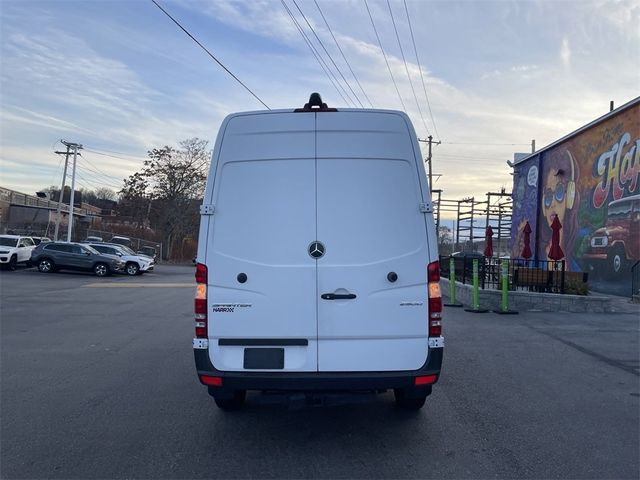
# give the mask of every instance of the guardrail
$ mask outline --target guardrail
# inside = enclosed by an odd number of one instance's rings
[[[0,186],[0,200],[5,201],[13,205],[19,206],[36,207],[44,208],[52,210],[56,210],[58,206],[58,202],[52,200],[40,198],[35,196],[14,191]],[[74,215],[97,215],[97,213],[93,211],[84,208],[74,207]],[[69,212],[69,205],[62,202],[61,207],[62,212],[67,213]]]
[[[509,290],[520,290],[551,293],[565,293],[565,283],[567,276],[577,274],[585,284],[588,276],[580,272],[566,272],[566,264],[564,260],[557,261],[545,260],[510,259],[490,258],[469,255],[454,257],[455,278],[464,284],[472,282],[473,274],[473,260],[478,259],[478,275],[480,289],[501,289],[501,267],[502,261],[508,262],[509,279],[508,284]],[[445,278],[449,278],[450,272],[450,256],[441,256],[440,261],[441,275]]]

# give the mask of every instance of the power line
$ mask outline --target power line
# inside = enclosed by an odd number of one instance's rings
[[[89,176],[92,181],[98,183],[102,186],[106,186],[118,190],[122,188],[122,184],[116,184],[116,180],[112,180],[101,175],[92,170],[85,164],[83,171],[85,175]],[[120,180],[124,182],[124,179]]]
[[[360,103],[361,108],[365,108],[357,96],[337,65],[319,37],[301,9],[296,1],[297,0],[292,0],[299,12],[320,45],[326,54],[336,70],[353,95],[356,99],[357,103]],[[344,90],[346,94],[357,108],[356,102],[353,101],[346,90]],[[343,88],[340,83],[341,88]]]
[[[134,159],[148,160],[149,158],[133,156],[131,156],[127,158],[120,156],[110,154],[94,150],[88,149],[83,149],[87,152],[89,152],[98,155],[114,158],[123,160],[130,161]],[[124,155],[128,155],[126,154],[121,154]]]
[[[50,184],[45,186],[47,188],[51,186],[53,186],[53,182],[55,181],[55,176],[58,172],[62,163],[63,159],[63,158],[61,155],[57,166],[53,172],[51,177]],[[58,143],[58,141],[55,142]]]
[[[398,32],[389,0],[387,0],[387,3],[395,33],[398,43],[401,54],[405,68],[406,73],[409,80],[410,85],[418,110],[420,116],[423,124],[428,135],[430,135],[430,132],[423,115],[418,100],[411,78],[406,60]]]
[[[327,70],[328,67],[317,51],[313,45],[289,8],[283,0],[280,0],[283,6],[289,15],[307,45],[325,73],[341,98],[345,104],[349,105],[349,103],[341,92],[336,84],[332,76],[335,78],[332,72]]]
[[[267,104],[261,99],[250,89],[235,75],[219,60],[205,47],[188,31],[161,6],[154,0],[150,0],[168,17],[186,34],[198,45],[219,65],[231,76],[241,85],[266,108],[270,110]]]
[[[111,154],[120,155],[128,158],[124,158],[126,159],[130,159],[130,158],[148,160],[148,157],[138,156],[140,155],[134,155],[127,153],[126,153],[104,149],[97,150],[93,149],[91,149],[87,150],[86,148],[83,150],[99,154]],[[120,157],[114,157],[117,158],[122,158]]]
[[[479,145],[486,146],[524,146],[522,145],[530,146],[530,143],[492,143],[472,142],[441,142],[442,144],[455,145],[474,145],[481,146]]]
[[[479,160],[496,161],[500,161],[502,162],[507,161],[503,158],[491,157],[470,156],[451,154],[447,154],[439,153],[437,157],[442,157],[446,159],[451,159],[456,160],[454,159],[469,160]]]
[[[412,28],[406,0],[403,0],[406,14],[408,22],[410,32],[413,45],[416,56],[417,64],[419,68],[421,80],[430,116],[438,141],[440,141],[440,136],[436,126],[434,117],[432,111],[428,96],[425,82],[424,77],[420,63],[419,57]]]
[[[95,180],[90,180],[88,179],[78,171],[76,174],[77,176],[76,183],[81,187],[88,191],[94,190],[95,188]]]
[[[382,44],[370,10],[368,6],[367,0],[363,0],[366,8],[374,30],[379,45],[387,67],[401,104],[404,112],[406,108],[399,91],[398,87],[394,78],[386,55],[382,46]]]
[[[366,99],[372,108],[374,108],[372,103],[359,81],[350,64],[347,59],[329,25],[317,1],[313,0],[324,21],[326,26],[330,33],[335,43],[350,71],[363,94]]]
[[[114,175],[111,175],[106,173],[102,171],[94,164],[87,158],[85,156],[81,156],[81,158],[89,164],[91,165],[91,167],[87,166],[87,168],[92,170],[95,173],[104,177],[112,179],[111,181],[115,180],[119,181],[123,179]]]
[[[122,185],[116,185],[113,180],[106,179],[88,168],[87,165],[79,165],[79,169],[81,166],[85,181],[90,181],[101,186],[105,186],[113,188],[118,189],[122,188]]]

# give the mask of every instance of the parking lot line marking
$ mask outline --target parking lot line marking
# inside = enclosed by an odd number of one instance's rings
[[[106,283],[93,283],[85,285],[83,287],[94,288],[194,288],[196,283],[150,283],[108,282]]]

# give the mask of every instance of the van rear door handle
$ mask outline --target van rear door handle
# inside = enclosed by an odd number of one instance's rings
[[[321,295],[321,298],[325,300],[332,300],[351,299],[355,299],[357,295],[350,293],[352,294],[342,294],[326,293]]]

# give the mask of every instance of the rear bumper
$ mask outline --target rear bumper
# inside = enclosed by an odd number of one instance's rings
[[[253,390],[306,391],[340,391],[363,390],[384,390],[388,389],[414,387],[414,376],[440,375],[443,356],[443,348],[431,348],[426,362],[420,369],[411,371],[354,372],[224,372],[215,369],[211,363],[207,349],[194,349],[195,362],[198,375],[222,377],[222,389]],[[214,390],[221,387],[209,387]]]

